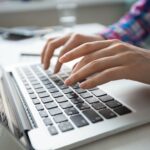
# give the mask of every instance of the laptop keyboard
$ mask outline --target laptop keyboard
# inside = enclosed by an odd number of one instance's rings
[[[92,89],[88,90],[81,89],[78,83],[72,86],[66,86],[63,81],[69,76],[69,72],[65,71],[55,75],[49,70],[45,71],[42,69],[41,65],[32,65],[34,66],[24,67],[18,71],[22,81],[34,105],[47,128],[51,135],[56,135],[60,132],[65,132],[69,131],[74,130],[78,128],[86,126],[100,122],[105,121],[105,119],[112,119],[125,114],[131,113],[131,110],[100,89],[96,87]]]

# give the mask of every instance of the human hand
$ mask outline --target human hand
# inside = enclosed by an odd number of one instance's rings
[[[80,85],[81,88],[92,88],[96,86],[113,80],[124,79],[129,79],[139,81],[145,83],[150,84],[150,53],[149,51],[118,40],[104,40],[106,41],[101,41],[91,42],[84,44],[63,55],[59,60],[61,63],[65,63],[74,59],[84,56],[81,60],[74,68],[70,76],[65,82],[66,85],[71,85],[77,83],[75,82],[83,81]],[[84,81],[82,80],[87,79]]]
[[[45,46],[43,51],[41,55],[41,63],[44,64],[44,68],[47,69],[48,69],[49,65],[50,65],[50,61],[52,57],[55,50],[60,47],[63,46],[63,47],[59,55],[58,59],[63,55],[68,52],[82,44],[88,42],[104,40],[103,37],[102,37],[98,35],[91,36],[79,34],[70,34],[59,38],[53,39],[49,39],[46,45]],[[55,68],[54,73],[57,73],[60,69],[62,65],[63,64],[58,61],[57,62]]]

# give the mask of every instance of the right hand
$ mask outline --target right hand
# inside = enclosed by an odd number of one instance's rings
[[[60,47],[63,46],[63,47],[60,53],[55,67],[54,72],[55,73],[59,72],[60,68],[61,70],[62,63],[59,62],[59,58],[64,55],[64,54],[81,45],[85,43],[95,41],[100,41],[105,39],[102,36],[98,35],[88,36],[90,35],[74,34],[70,34],[59,38],[53,39],[49,39],[43,50],[42,54],[41,55],[41,62],[44,66],[44,69],[48,69],[50,65],[50,61],[52,57],[55,50]]]

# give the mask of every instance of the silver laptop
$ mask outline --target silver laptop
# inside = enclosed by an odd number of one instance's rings
[[[147,85],[133,81],[125,80],[114,81],[92,89],[84,90],[80,88],[78,83],[70,87],[65,86],[63,82],[68,76],[70,71],[67,67],[63,68],[61,72],[54,75],[51,69],[46,71],[42,69],[42,66],[38,64],[32,64],[28,65],[20,65],[3,70],[1,81],[1,95],[2,97],[9,128],[18,139],[23,138],[27,149],[45,150],[64,149],[71,149],[79,146],[117,133],[149,122],[150,120],[150,85]]]

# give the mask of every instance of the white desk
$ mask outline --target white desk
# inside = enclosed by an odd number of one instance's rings
[[[150,124],[147,124],[124,132],[100,140],[83,146],[78,148],[75,149],[77,150],[122,150],[150,150],[150,128]],[[24,59],[20,58],[20,51],[29,49],[33,50],[37,49],[36,50],[40,51],[44,45],[46,41],[45,41],[38,39],[30,39],[32,40],[28,40],[19,42],[10,42],[2,40],[0,40],[0,64],[6,65],[20,62],[24,61],[22,60]],[[102,30],[101,29],[100,25],[99,28],[97,25],[97,31],[100,30]],[[26,58],[26,60],[28,59],[30,58]],[[96,31],[95,29],[94,33]],[[38,59],[40,62],[39,58]]]

